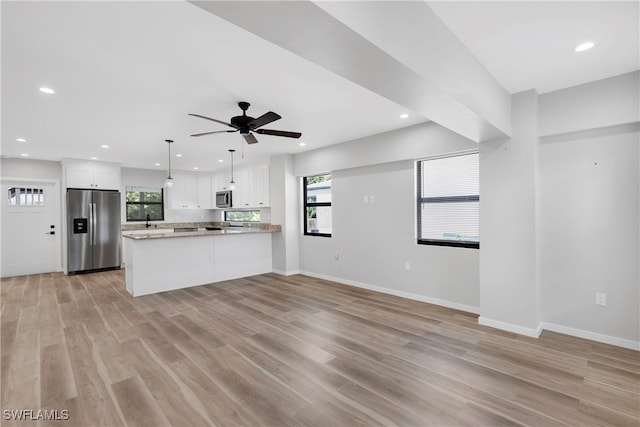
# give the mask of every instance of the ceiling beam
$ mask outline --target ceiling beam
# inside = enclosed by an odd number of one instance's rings
[[[510,133],[510,110],[509,101],[499,103],[497,115],[495,106],[478,108],[486,103],[490,105],[491,100],[473,102],[477,96],[455,90],[461,86],[467,86],[469,82],[459,82],[458,86],[452,83],[450,75],[457,70],[446,70],[453,65],[445,60],[452,54],[447,49],[456,49],[456,54],[468,60],[470,53],[451,43],[452,35],[423,2],[389,2],[385,7],[395,7],[399,4],[416,3],[420,9],[418,15],[412,6],[403,10],[402,15],[412,15],[421,16],[421,25],[411,24],[416,26],[413,37],[428,37],[445,40],[449,43],[437,49],[438,44],[431,41],[433,48],[425,52],[418,49],[415,54],[434,56],[427,62],[439,68],[439,72],[425,73],[425,67],[418,67],[415,62],[399,59],[392,54],[399,52],[399,47],[390,42],[384,46],[390,53],[378,47],[387,31],[393,31],[393,27],[386,29],[376,36],[375,26],[371,24],[385,12],[380,8],[369,8],[372,4],[385,2],[335,2],[339,3],[362,4],[365,9],[344,9],[329,6],[326,10],[309,1],[190,1],[195,5],[320,66],[476,142],[503,137]],[[428,35],[421,29],[422,25],[436,28]],[[396,29],[402,20],[397,19]],[[406,41],[413,45],[415,39]],[[373,20],[367,24],[366,17]],[[341,18],[331,15],[327,10]]]

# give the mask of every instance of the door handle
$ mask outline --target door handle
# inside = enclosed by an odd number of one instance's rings
[[[52,231],[44,233],[46,235],[55,235],[55,231]]]

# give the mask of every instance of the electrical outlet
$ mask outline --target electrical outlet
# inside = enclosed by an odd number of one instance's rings
[[[599,306],[606,306],[606,294],[604,293],[596,293],[595,296],[595,304]]]

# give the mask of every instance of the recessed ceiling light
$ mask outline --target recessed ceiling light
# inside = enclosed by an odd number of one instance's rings
[[[182,154],[176,154],[176,157],[182,157]]]
[[[155,166],[161,166],[161,164],[159,163],[155,163]]]
[[[225,161],[223,159],[219,159],[218,161],[219,163],[223,163]]]
[[[306,143],[305,142],[301,142],[300,141],[299,146],[306,146]]]
[[[194,170],[198,170],[200,168],[196,166],[193,167]]]
[[[40,91],[46,94],[53,94],[56,92],[52,89],[47,87],[43,87],[39,88]]]
[[[108,145],[104,144],[100,146],[102,147],[100,148],[107,149],[111,147]]]
[[[23,154],[19,154],[23,157],[27,157],[30,155],[26,153],[21,153]]]
[[[595,44],[593,42],[587,41],[589,42],[584,42],[575,47],[574,51],[577,52],[581,52],[586,51],[592,48]]]
[[[26,142],[26,139],[22,138],[17,138],[16,141],[21,142]]]
[[[409,117],[410,116],[406,113],[404,113],[400,115],[401,120],[402,119],[405,119]]]
[[[91,160],[97,160],[98,158],[94,156],[90,157]]]

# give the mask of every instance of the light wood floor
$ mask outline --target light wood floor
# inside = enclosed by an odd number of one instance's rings
[[[37,409],[69,410],[70,420],[53,423],[59,425],[96,426],[142,425],[207,426],[395,426],[611,425],[640,426],[640,353],[549,332],[537,340],[478,326],[475,315],[302,276],[284,277],[270,274],[133,299],[125,290],[122,270],[69,277],[54,273],[1,280],[1,400],[2,410]],[[48,425],[44,422],[6,421],[3,413],[2,426]]]

